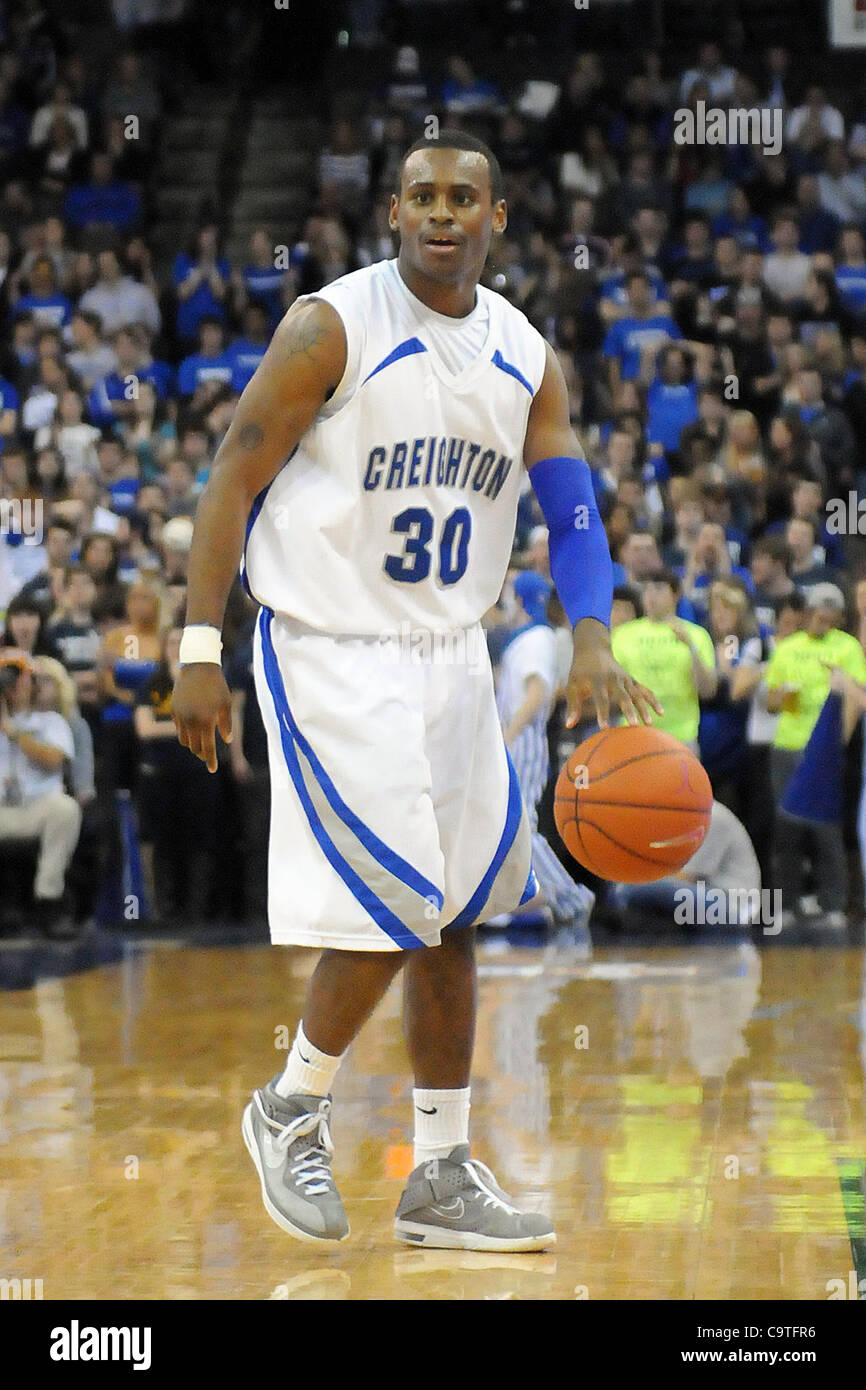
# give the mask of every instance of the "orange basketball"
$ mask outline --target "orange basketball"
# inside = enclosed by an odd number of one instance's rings
[[[652,882],[680,869],[701,845],[709,825],[713,800],[709,778],[698,760],[684,744],[671,735],[649,726],[619,726],[601,730],[584,741],[570,756],[556,783],[554,811],[557,827],[565,845],[573,857],[596,876],[616,882],[639,883]]]

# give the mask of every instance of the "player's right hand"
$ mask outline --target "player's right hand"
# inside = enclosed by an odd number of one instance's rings
[[[181,668],[172,696],[172,714],[180,743],[207,764],[208,770],[213,773],[217,770],[215,731],[217,727],[224,742],[231,743],[231,695],[220,667],[213,663],[202,662],[188,665]]]

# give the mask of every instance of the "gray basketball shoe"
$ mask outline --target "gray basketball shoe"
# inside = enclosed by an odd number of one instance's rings
[[[549,1220],[540,1214],[520,1211],[497,1184],[489,1168],[478,1160],[471,1158],[469,1144],[460,1144],[446,1157],[420,1164],[411,1174],[397,1209],[394,1233],[399,1240],[415,1246],[482,1251],[540,1251],[556,1244],[556,1235]]]
[[[254,1094],[243,1115],[242,1134],[260,1178],[263,1203],[269,1215],[281,1229],[303,1241],[344,1240],[350,1232],[344,1207],[330,1170],[334,1150],[328,1126],[332,1098],[298,1094],[287,1098],[280,1097],[270,1081]]]

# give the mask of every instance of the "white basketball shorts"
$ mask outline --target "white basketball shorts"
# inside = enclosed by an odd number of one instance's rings
[[[389,951],[439,945],[443,927],[468,925],[516,907],[538,891],[531,869],[531,836],[514,770],[507,755],[495,705],[492,676],[482,627],[444,634],[396,632],[378,637],[327,635],[263,607],[259,615],[255,646],[255,679],[268,739],[271,780],[268,898],[271,940],[276,943],[365,951]]]

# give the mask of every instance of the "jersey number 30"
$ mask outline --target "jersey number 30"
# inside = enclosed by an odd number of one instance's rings
[[[430,547],[434,531],[434,519],[426,508],[413,507],[404,510],[393,519],[391,530],[406,537],[402,554],[385,556],[384,567],[389,577],[400,582],[416,583],[428,577],[431,567]],[[443,524],[438,546],[439,558],[438,580],[444,585],[453,585],[464,575],[468,562],[468,545],[471,532],[471,517],[467,508],[461,506],[451,513]]]

